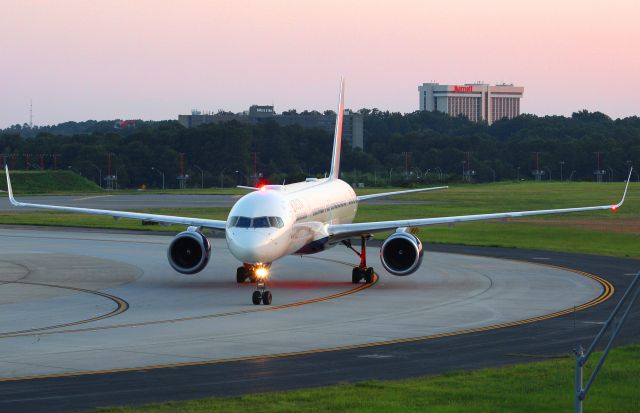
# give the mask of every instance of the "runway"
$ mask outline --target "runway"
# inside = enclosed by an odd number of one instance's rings
[[[166,236],[64,231],[2,230],[0,236],[0,378],[0,410],[32,410],[46,405],[48,411],[84,408],[101,405],[177,399],[324,384],[344,380],[401,377],[461,367],[461,350],[473,342],[472,337],[506,335],[516,357],[504,358],[506,341],[482,340],[503,358],[480,357],[465,368],[519,361],[531,353],[532,338],[541,333],[546,337],[542,347],[559,344],[572,317],[574,339],[594,329],[594,324],[575,325],[577,319],[607,305],[614,288],[608,281],[594,275],[548,265],[562,265],[557,254],[507,250],[481,249],[483,255],[503,255],[535,261],[527,262],[475,256],[474,248],[427,253],[421,270],[410,277],[395,277],[384,273],[378,262],[372,262],[380,277],[374,285],[351,285],[350,264],[358,262],[352,252],[341,246],[312,257],[290,257],[275,263],[272,269],[274,301],[272,307],[249,305],[252,286],[235,284],[235,262],[220,239],[214,240],[212,263],[198,276],[183,276],[172,271],[166,261],[166,247],[171,239]],[[623,262],[627,272],[638,262],[603,258],[599,261]],[[539,330],[540,325],[559,322],[563,327]],[[376,248],[371,248],[370,257],[376,257]],[[579,256],[583,267],[589,260]],[[528,350],[518,351],[518,342]]]

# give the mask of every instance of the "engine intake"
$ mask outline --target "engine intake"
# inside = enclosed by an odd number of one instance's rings
[[[167,253],[169,263],[173,269],[183,274],[194,274],[203,270],[209,261],[211,249],[211,242],[199,231],[184,231],[176,236],[169,246]]]
[[[389,273],[399,276],[405,276],[413,273],[421,266],[423,255],[423,250],[421,241],[412,234],[405,232],[396,232],[387,238],[381,246],[380,255],[382,265]]]

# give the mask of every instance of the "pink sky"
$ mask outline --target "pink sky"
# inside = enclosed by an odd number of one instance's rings
[[[34,124],[42,125],[71,120],[127,118],[172,119],[193,109],[242,111],[252,104],[275,104],[277,112],[289,109],[334,109],[340,75],[347,79],[346,106],[355,109],[363,107],[408,112],[418,109],[417,86],[432,79],[441,83],[488,82],[511,82],[525,87],[523,112],[567,115],[579,109],[598,110],[615,117],[640,114],[640,22],[640,0],[583,1],[399,1],[176,1],[60,0],[52,1],[0,0],[0,127],[28,121],[29,98],[34,102]]]

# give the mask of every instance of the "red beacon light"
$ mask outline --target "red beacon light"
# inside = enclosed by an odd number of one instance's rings
[[[610,209],[611,209],[612,212],[616,212],[619,208],[619,206],[617,205],[612,205]]]

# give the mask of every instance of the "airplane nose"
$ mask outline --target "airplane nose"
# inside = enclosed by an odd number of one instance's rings
[[[227,233],[227,240],[230,251],[235,258],[244,263],[267,263],[272,262],[278,258],[275,254],[274,248],[269,235],[261,233],[252,229],[241,229]]]

